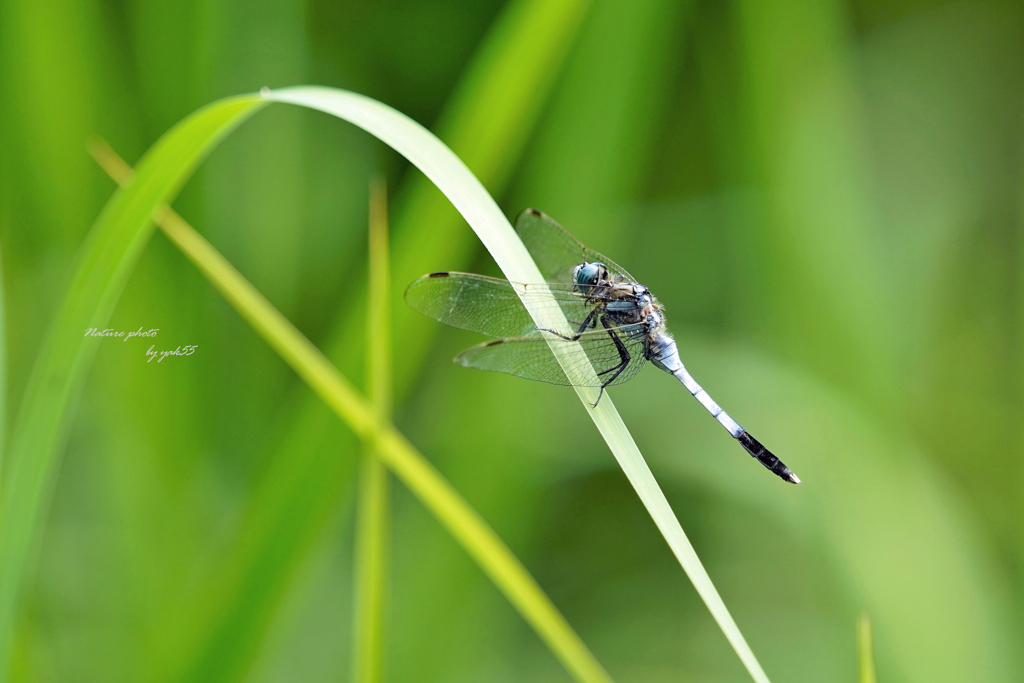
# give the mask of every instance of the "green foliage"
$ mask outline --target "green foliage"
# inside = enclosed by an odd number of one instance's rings
[[[1024,675],[1016,643],[1024,639],[1019,424],[1022,413],[1020,79],[1023,72],[1020,3],[918,1],[784,4],[593,0],[584,13],[577,3],[294,3],[0,0],[0,220],[8,354],[7,417],[25,414],[29,376],[74,271],[74,258],[111,189],[81,150],[86,135],[99,132],[133,160],[187,112],[223,95],[309,81],[345,87],[389,103],[439,132],[498,200],[505,215],[536,205],[637,274],[664,303],[688,368],[726,409],[799,472],[805,484],[781,491],[669,380],[650,369],[611,396],[771,680],[856,680],[859,659],[852,625],[862,608],[871,614],[880,681],[1015,681]],[[334,681],[351,671],[353,507],[358,442],[161,235],[141,255],[108,326],[159,327],[163,346],[200,344],[195,356],[147,364],[141,346],[102,339],[70,423],[38,555],[17,612],[15,680],[162,680],[206,658],[231,658],[235,679]],[[416,171],[365,134],[318,115],[275,106],[229,137],[174,203],[345,375],[360,381],[364,364],[366,179],[382,172],[394,189],[392,308],[396,345],[395,423],[514,549],[607,669],[620,680],[749,680],[587,419],[564,390],[453,368],[450,357],[478,339],[416,318],[398,300],[406,282],[431,269],[495,270],[448,202]],[[567,680],[562,668],[467,555],[402,487],[394,487],[386,670],[390,681]],[[498,36],[512,36],[503,79],[479,76]],[[456,101],[476,110],[478,137],[460,138]],[[462,87],[473,81],[493,94],[485,101]],[[432,230],[445,237],[426,249],[417,241]]]

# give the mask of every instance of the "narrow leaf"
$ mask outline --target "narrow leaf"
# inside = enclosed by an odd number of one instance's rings
[[[384,615],[388,570],[387,565],[389,483],[387,471],[375,452],[366,452],[361,456],[355,556],[353,652],[353,682],[358,683],[380,683],[383,679]],[[369,397],[380,421],[389,420],[391,411],[391,343],[390,284],[387,213],[387,195],[385,182],[381,179],[371,183],[369,219],[369,289],[367,323],[367,369]]]

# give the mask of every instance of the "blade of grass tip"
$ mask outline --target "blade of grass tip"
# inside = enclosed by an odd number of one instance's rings
[[[354,577],[353,679],[354,683],[378,683],[383,680],[384,621],[388,571],[389,513],[389,483],[387,469],[374,452],[367,452],[361,455]],[[379,420],[383,422],[391,419],[391,343],[390,286],[386,185],[382,178],[371,183],[369,217],[369,277],[367,327],[367,367],[369,397]]]
[[[462,214],[484,244],[506,277],[511,281],[537,283],[544,281],[531,257],[501,210],[476,177],[447,146],[421,125],[383,103],[348,91],[321,87],[295,87],[261,93],[268,100],[299,105],[329,113],[367,130],[404,156],[421,170],[449,199]],[[604,397],[597,408],[592,407],[597,397],[596,390],[578,386],[576,391],[592,419],[674,554],[751,676],[757,683],[767,683],[768,679],[714,586],[609,396]],[[550,347],[570,379],[584,380],[596,373],[580,345],[558,344]],[[558,306],[540,306],[535,298],[523,300],[538,327],[555,329],[566,324]]]
[[[466,550],[577,680],[586,683],[610,683],[611,679],[512,552],[453,488],[389,422],[380,420],[377,409],[358,392],[317,349],[200,235],[170,207],[163,205],[153,209],[158,224],[164,232],[250,324],[336,414],[361,438],[373,446],[373,451],[428,508]],[[119,165],[113,160],[106,160],[103,166],[114,168]],[[102,154],[117,155],[106,146]]]
[[[117,192],[104,209],[79,252],[68,289],[53,318],[34,365],[11,434],[0,499],[0,681],[9,679],[11,644],[20,591],[36,544],[71,413],[99,339],[84,334],[89,329],[105,327],[130,273],[150,234],[152,208],[175,194],[198,161],[232,129],[265,104],[256,97],[246,96],[221,100],[194,113],[161,138],[147,154],[130,186]]]
[[[860,677],[860,683],[877,683],[873,654],[872,631],[871,624],[869,616],[865,613],[858,618],[857,625]]]

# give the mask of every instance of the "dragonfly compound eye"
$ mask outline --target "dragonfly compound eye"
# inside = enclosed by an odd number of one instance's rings
[[[597,284],[602,275],[608,272],[606,268],[602,263],[585,263],[574,267],[574,280],[576,285],[593,285]]]

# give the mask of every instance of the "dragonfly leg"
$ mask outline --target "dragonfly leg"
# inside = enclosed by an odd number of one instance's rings
[[[604,389],[613,382],[623,371],[628,365],[632,357],[627,349],[613,329],[603,317],[601,321],[615,345],[620,357],[620,363],[597,373],[599,376],[612,373],[610,377],[602,383],[597,401],[593,405],[595,409],[603,396]]]
[[[596,324],[595,317],[599,309],[595,308],[594,307],[573,336],[568,336],[547,328],[537,328],[538,331],[548,332],[564,340],[571,341],[577,341],[584,331]]]

